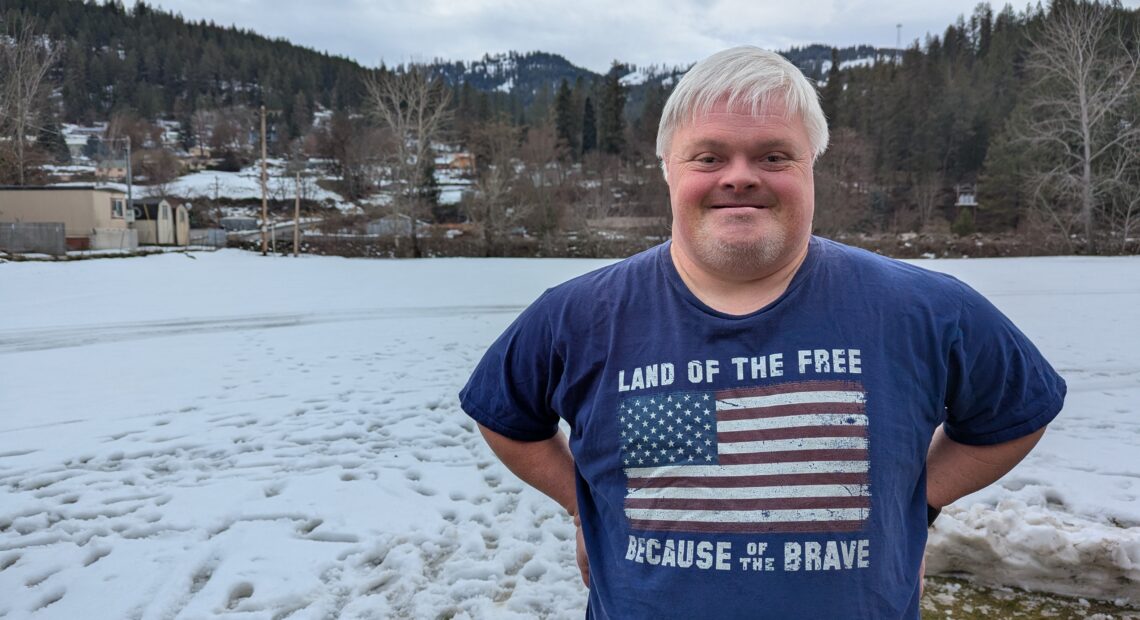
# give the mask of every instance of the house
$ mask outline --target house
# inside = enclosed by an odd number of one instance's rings
[[[464,174],[475,174],[475,159],[472,154],[464,152],[457,153],[449,154],[437,158],[437,168],[449,170]]]
[[[137,232],[129,227],[132,214],[127,211],[127,196],[118,190],[87,185],[71,186],[0,186],[0,222],[34,223],[57,222],[64,224],[67,247],[74,250],[99,249],[136,250],[138,245]]]
[[[977,192],[975,186],[971,184],[957,184],[955,188],[957,195],[955,206],[960,207],[978,207],[976,196]]]
[[[128,172],[127,163],[125,159],[105,159],[97,163],[96,168],[96,176],[104,179],[122,181],[126,180]]]
[[[188,245],[190,232],[188,204],[172,205],[164,198],[147,198],[133,201],[133,221],[130,226],[137,231],[139,244],[147,245]]]

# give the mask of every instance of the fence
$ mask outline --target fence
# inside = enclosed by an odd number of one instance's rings
[[[194,229],[190,230],[189,241],[189,245],[194,246],[210,246],[218,248],[227,246],[227,230],[220,229]]]
[[[66,254],[65,224],[61,223],[37,223],[0,223],[0,250],[12,253],[38,253],[61,256]]]

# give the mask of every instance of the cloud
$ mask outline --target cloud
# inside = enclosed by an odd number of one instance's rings
[[[614,59],[641,65],[686,65],[731,45],[750,44],[773,49],[817,43],[840,46],[859,44],[894,46],[897,24],[902,23],[902,44],[925,40],[927,33],[940,34],[960,15],[971,15],[978,0],[900,3],[881,0],[710,0],[580,0],[570,3],[547,0],[468,0],[462,3],[449,0],[325,0],[319,4],[309,0],[158,0],[156,6],[182,12],[187,19],[210,19],[222,25],[234,24],[271,37],[284,37],[297,44],[348,57],[370,66],[435,60],[475,60],[487,53],[540,50],[560,54],[576,65],[604,72]]]

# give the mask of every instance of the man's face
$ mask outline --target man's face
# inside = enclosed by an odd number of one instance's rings
[[[785,115],[783,104],[777,101],[762,115],[753,115],[749,109],[731,110],[722,102],[710,112],[676,128],[665,160],[673,217],[673,242],[676,250],[701,268],[721,276],[737,278],[760,277],[798,258],[810,237],[814,203],[811,145],[801,119]]]

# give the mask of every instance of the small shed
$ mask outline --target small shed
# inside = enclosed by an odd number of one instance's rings
[[[173,205],[167,200],[160,198],[147,198],[133,201],[134,221],[131,226],[138,231],[138,240],[140,244],[155,245],[177,245],[184,246],[190,244],[189,204]]]
[[[969,207],[976,208],[978,204],[976,196],[977,194],[976,186],[972,184],[957,184],[955,188],[957,196],[955,206],[960,207]]]

